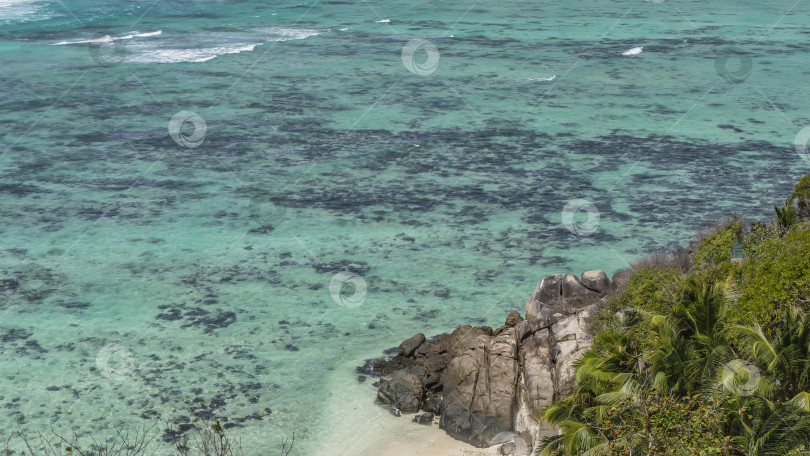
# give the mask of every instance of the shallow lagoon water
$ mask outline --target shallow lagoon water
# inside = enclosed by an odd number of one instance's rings
[[[810,123],[802,87],[809,71],[804,21],[810,6],[790,1],[760,2],[504,2],[493,5],[470,2],[221,2],[166,0],[125,4],[89,2],[0,2],[0,216],[0,410],[0,428],[75,430],[81,434],[168,420],[182,426],[196,409],[222,420],[252,455],[296,431],[296,453],[321,454],[338,424],[352,430],[352,407],[372,407],[373,388],[366,379],[367,395],[344,396],[358,360],[375,356],[414,333],[436,334],[463,323],[499,325],[509,310],[520,308],[544,274],[602,269],[612,274],[645,253],[687,244],[696,229],[728,213],[763,219],[810,167],[794,150],[794,137]],[[196,113],[205,123],[205,140],[188,148],[172,140],[166,125],[180,110]],[[415,37],[431,42],[440,55],[430,74],[411,73],[402,61],[402,48]],[[600,215],[595,232],[586,235],[563,224],[563,208],[574,199],[588,200]],[[332,278],[347,270],[363,280],[344,288],[344,302],[329,295]],[[580,209],[573,219],[582,228],[589,213]],[[194,136],[186,123],[181,135]]]

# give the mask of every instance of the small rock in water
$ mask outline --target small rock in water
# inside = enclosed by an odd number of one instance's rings
[[[399,417],[401,416],[401,412],[400,411],[397,407],[392,406],[389,408],[389,412],[393,415],[397,417]]]
[[[364,383],[366,380],[368,378],[364,375],[358,375],[357,379],[359,383]]]

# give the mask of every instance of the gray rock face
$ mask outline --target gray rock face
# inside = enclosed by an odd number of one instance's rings
[[[524,338],[521,353],[521,361],[524,367],[524,386],[528,392],[530,409],[534,411],[538,411],[554,400],[555,384],[554,380],[556,376],[554,370],[548,327],[544,327]]]
[[[425,334],[419,333],[402,342],[399,346],[397,351],[399,355],[407,357],[412,356],[417,349],[426,341]]]
[[[443,396],[444,404],[440,422],[440,426],[453,436],[480,445],[488,445],[491,439],[498,433],[512,429],[512,412],[515,406],[515,394],[518,373],[517,342],[514,330],[508,330],[494,337],[482,336],[451,360],[446,369],[443,378],[444,389]]]
[[[598,270],[588,271],[582,273],[581,278],[581,283],[587,288],[596,292],[601,293],[609,291],[611,287],[611,282],[605,272]]]
[[[575,377],[572,365],[593,343],[586,324],[594,306],[612,286],[604,271],[589,271],[582,274],[582,280],[570,274],[549,276],[542,280],[526,304],[526,321],[516,311],[510,312],[505,325],[499,328],[460,326],[450,334],[441,334],[428,344],[420,333],[401,344],[398,351],[409,362],[409,367],[395,372],[381,380],[378,395],[380,403],[391,404],[406,413],[412,413],[422,409],[438,415],[441,428],[451,435],[479,446],[502,445],[504,432],[520,436],[520,446],[515,436],[514,447],[504,446],[515,454],[530,454],[541,438],[555,432],[548,425],[539,421],[539,412],[544,407],[571,394],[575,386]]]

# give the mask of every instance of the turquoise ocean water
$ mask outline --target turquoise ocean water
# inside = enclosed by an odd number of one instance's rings
[[[519,309],[544,274],[601,269],[613,273],[644,253],[686,244],[696,229],[727,213],[764,218],[810,165],[794,144],[810,121],[805,83],[810,75],[810,4],[794,1],[532,1],[201,1],[149,0],[132,2],[0,0],[0,428],[101,434],[116,428],[167,420],[181,427],[195,410],[222,421],[253,455],[295,431],[297,454],[323,453],[324,437],[338,423],[351,422],[355,412],[336,413],[325,404],[358,381],[353,367],[418,331],[435,334],[465,323],[499,326],[509,309]],[[354,407],[372,407],[373,388],[366,379],[367,394],[355,399]]]

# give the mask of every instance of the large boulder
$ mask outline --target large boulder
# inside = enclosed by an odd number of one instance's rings
[[[555,274],[544,278],[540,281],[533,294],[526,303],[525,308],[526,316],[526,320],[531,320],[539,316],[543,308],[556,305],[561,300],[562,296],[562,290],[563,276],[559,274]]]
[[[417,364],[421,366],[425,369],[426,374],[424,380],[425,386],[429,388],[433,388],[441,382],[441,376],[449,361],[450,357],[446,354],[430,354]]]
[[[407,357],[413,356],[414,353],[426,340],[425,334],[419,333],[402,342],[399,346],[397,351],[398,355],[402,356]]]
[[[582,272],[581,279],[582,285],[591,290],[599,293],[603,293],[609,291],[611,287],[611,283],[610,280],[605,272],[600,270],[595,270],[591,271]]]
[[[571,274],[566,274],[563,279],[562,286],[562,297],[574,304],[578,304],[584,300],[592,299],[596,293],[583,285],[577,277]]]
[[[377,397],[380,403],[392,405],[405,413],[417,413],[422,406],[425,393],[422,379],[417,373],[413,373],[407,369],[401,369],[381,379]]]

